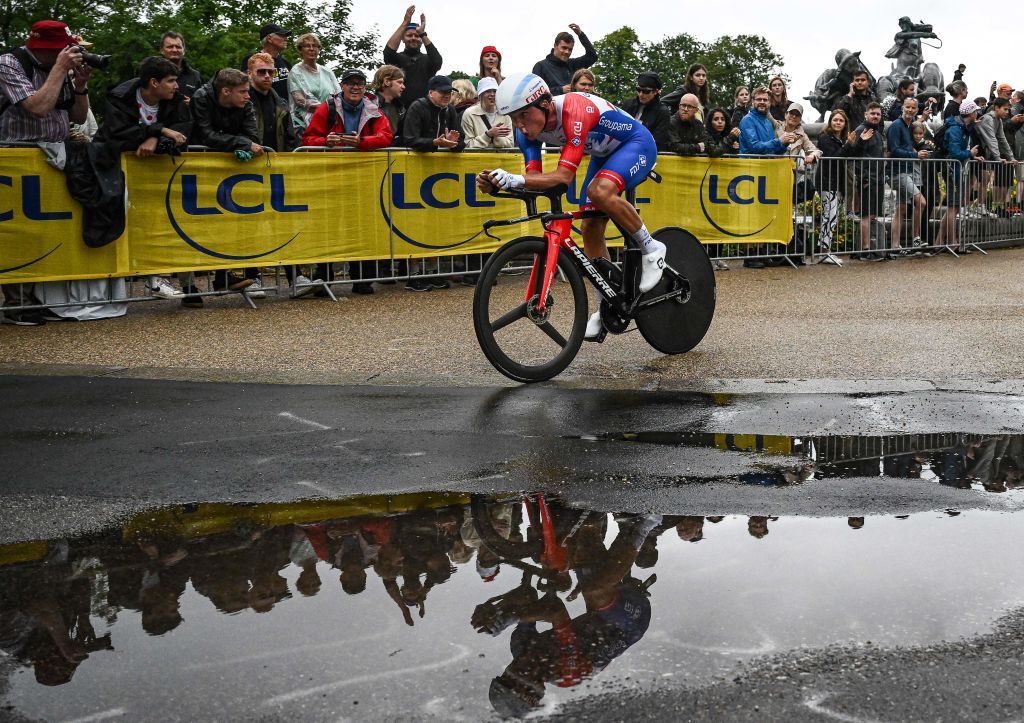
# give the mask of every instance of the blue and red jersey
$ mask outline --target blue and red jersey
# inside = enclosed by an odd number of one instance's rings
[[[657,157],[657,148],[652,135],[642,123],[604,99],[587,93],[572,92],[553,98],[553,104],[557,120],[554,129],[544,131],[532,142],[517,130],[516,135],[517,142],[524,155],[527,173],[542,171],[542,144],[562,145],[559,164],[577,173],[585,153],[593,156],[582,185],[581,207],[586,208],[590,206],[586,191],[592,179],[599,177],[612,181],[620,192],[638,185],[655,165]]]
[[[541,149],[543,143],[563,146],[559,164],[576,171],[585,154],[601,157],[610,155],[626,142],[648,131],[641,123],[603,98],[586,93],[572,92],[554,98],[552,102],[556,112],[557,123],[553,129],[543,131],[536,140],[531,141],[517,131],[516,136],[517,142],[524,155],[528,172],[541,170]]]

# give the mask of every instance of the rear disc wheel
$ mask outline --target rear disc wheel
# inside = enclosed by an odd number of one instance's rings
[[[676,354],[690,351],[703,339],[713,319],[716,303],[716,284],[713,268],[704,248],[692,233],[677,227],[666,227],[656,231],[652,236],[666,245],[667,251],[665,262],[682,278],[677,278],[667,268],[659,284],[643,296],[647,300],[679,289],[684,292],[679,296],[643,309],[636,314],[637,325],[644,339],[655,349],[666,354]]]

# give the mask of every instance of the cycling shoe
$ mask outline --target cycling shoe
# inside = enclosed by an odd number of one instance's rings
[[[658,249],[642,256],[642,266],[640,282],[638,289],[640,293],[644,293],[654,288],[661,279],[665,265],[666,249],[665,245],[657,241],[654,241]]]
[[[584,337],[585,341],[590,341],[599,343],[603,341],[607,333],[602,320],[600,311],[596,311],[589,319],[587,325]]]

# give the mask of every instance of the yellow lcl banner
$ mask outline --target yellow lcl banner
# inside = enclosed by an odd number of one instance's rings
[[[543,233],[538,222],[500,228],[501,242],[487,237],[481,230],[484,220],[523,216],[523,204],[478,193],[472,180],[481,168],[519,168],[520,156],[507,153],[421,154],[405,151],[271,154],[244,164],[228,154],[199,153],[141,159],[127,153],[122,159],[127,185],[126,230],[118,240],[100,249],[89,249],[81,241],[82,209],[68,195],[63,174],[46,163],[42,153],[34,149],[0,150],[0,283],[168,273],[176,271],[463,254],[494,251],[502,242],[522,235]],[[792,164],[786,159],[717,159],[659,156],[657,166],[663,183],[644,182],[637,190],[637,205],[648,227],[681,226],[706,243],[788,243],[792,234]],[[580,191],[575,185],[567,193],[567,210],[579,202]],[[553,168],[556,156],[544,159]]]

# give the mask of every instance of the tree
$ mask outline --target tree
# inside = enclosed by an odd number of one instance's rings
[[[631,97],[638,73],[649,70],[658,72],[667,92],[683,84],[688,68],[697,62],[708,68],[711,104],[727,107],[732,104],[735,87],[739,85],[766,85],[769,78],[778,73],[784,60],[763,37],[752,35],[722,36],[706,44],[690,34],[667,36],[656,42],[642,43],[632,28],[625,26],[611,33],[594,43],[600,58],[593,68],[598,80],[598,91],[610,99],[621,100]]]
[[[87,0],[67,0],[57,5],[45,0],[6,0],[5,13],[0,20],[0,37],[8,49],[23,44],[32,23],[39,19],[58,18],[93,43],[92,52],[112,55],[109,68],[94,73],[90,81],[90,94],[93,107],[102,112],[106,90],[135,76],[138,64],[144,57],[157,54],[161,36],[167,30],[175,30],[186,37],[186,59],[207,78],[223,67],[239,67],[244,56],[254,51],[259,43],[258,28],[270,18],[295,33],[316,32],[322,43],[320,62],[332,68],[349,67],[372,69],[380,64],[380,42],[376,31],[357,32],[349,23],[353,0],[327,0],[321,3],[306,3],[301,0],[192,0],[168,3],[157,0],[107,0],[103,5]],[[284,53],[287,60],[298,63],[297,53],[292,48]]]
[[[623,27],[599,39],[595,44],[598,60],[591,69],[597,78],[596,89],[600,95],[614,101],[625,100],[633,95],[637,75],[644,70],[644,61],[638,52],[641,44],[635,31],[628,27]]]
[[[773,50],[768,42],[762,36],[748,35],[722,36],[708,46],[704,55],[704,64],[708,67],[711,97],[718,106],[727,107],[732,105],[736,87],[742,85],[751,87],[768,84],[768,80],[775,75],[782,75],[788,86],[789,78],[782,73],[783,58]]]
[[[666,92],[682,85],[685,79],[687,71],[690,65],[696,62],[704,63],[705,45],[691,35],[683,34],[664,38],[659,42],[644,45],[648,68],[660,73]]]

